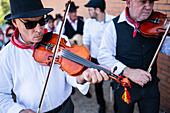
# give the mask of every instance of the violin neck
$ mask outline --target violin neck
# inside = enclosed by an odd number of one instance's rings
[[[93,68],[98,70],[99,71],[103,70],[107,75],[112,75],[111,71],[100,66],[92,62],[90,62],[90,61],[83,58],[67,50],[63,50],[63,51],[61,56],[73,61],[84,66],[88,67],[89,68]]]

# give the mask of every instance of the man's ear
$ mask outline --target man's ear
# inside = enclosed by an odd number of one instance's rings
[[[130,0],[126,0],[127,7],[129,8],[130,6]]]
[[[14,25],[17,29],[17,26],[16,19],[12,19],[13,26]]]
[[[96,8],[96,12],[98,15],[101,11],[100,10],[100,8]]]

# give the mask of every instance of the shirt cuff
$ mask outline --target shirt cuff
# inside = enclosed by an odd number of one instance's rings
[[[24,109],[26,108],[22,105],[15,103],[8,111],[7,113],[18,113],[23,109]]]
[[[76,85],[79,90],[83,95],[87,94],[88,90],[89,90],[90,84],[91,83],[87,82],[83,84],[78,84],[77,82],[77,85]]]
[[[118,63],[115,63],[113,67],[112,66],[111,71],[118,75],[124,70],[127,66],[120,62],[116,62]]]
[[[88,90],[89,90],[90,84],[91,83],[87,82],[83,84],[81,84],[77,83],[77,78],[75,76],[74,80],[75,78],[74,83],[74,87],[78,88],[78,89],[83,95],[87,94]]]

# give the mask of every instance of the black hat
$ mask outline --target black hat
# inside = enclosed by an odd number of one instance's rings
[[[88,7],[90,7],[97,8],[97,7],[103,10],[105,10],[105,3],[106,5],[105,0],[91,0],[85,5],[83,6]]]
[[[47,15],[45,19],[45,20],[47,23],[49,19],[50,21],[50,19],[54,21],[54,17],[53,19],[52,15]]]
[[[44,8],[42,4],[41,0],[10,0],[11,14],[11,16],[5,16],[4,20],[5,19],[6,20],[20,18],[30,18],[35,17],[42,16],[54,10],[51,8]]]
[[[74,2],[71,2],[69,12],[72,11],[76,11],[77,8],[79,8],[79,6],[76,6]],[[65,6],[67,7],[67,3],[68,4],[67,2]]]
[[[6,21],[6,24],[11,25],[13,26],[12,21],[11,19],[10,19]],[[11,15],[12,14],[7,14],[6,17],[10,17]]]
[[[56,18],[55,19],[61,18],[62,20],[62,16],[60,14],[56,14]]]

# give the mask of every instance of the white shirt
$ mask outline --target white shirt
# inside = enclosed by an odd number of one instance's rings
[[[49,28],[48,24],[45,24],[44,29],[45,27],[48,31],[49,32],[53,31],[50,29],[52,28]],[[54,31],[52,32],[56,32],[57,30],[57,26],[54,26]]]
[[[78,22],[78,19],[76,19],[74,23],[72,22],[69,16],[68,15],[66,19],[70,22],[68,23],[71,23],[71,25],[76,32],[77,30],[78,24],[77,26]],[[60,21],[59,22],[56,29],[56,33],[58,33],[59,34],[62,23],[62,20]],[[65,27],[64,26],[62,33],[63,35],[65,31]],[[84,21],[85,23],[86,19],[86,17],[85,19],[84,16],[82,21]]]
[[[18,113],[23,109],[31,109],[35,111],[37,111],[40,100],[44,86],[48,71],[49,70],[49,66],[43,66],[36,62],[32,56],[33,52],[33,51],[29,49],[22,49],[18,48],[15,46],[10,42],[5,48],[0,51],[0,113]],[[84,84],[85,85],[77,84],[76,79],[76,77],[72,77],[68,75],[63,71],[59,68],[60,66],[56,64],[55,64],[51,73],[48,83],[43,102],[41,109],[41,112],[45,112],[53,109],[57,107],[63,103],[70,95],[72,91],[72,86],[77,87],[80,91],[81,93],[86,94],[88,90],[89,86],[89,82]],[[11,89],[13,89],[13,90],[16,95],[17,99],[17,103],[14,103],[11,94]],[[19,37],[19,40],[21,40],[21,37]]]
[[[98,60],[100,64],[104,66],[113,70],[115,66],[117,66],[117,70],[115,72],[116,74],[120,74],[122,71],[126,66],[127,65],[125,65],[121,62],[115,58],[116,54],[116,50],[117,36],[115,26],[113,22],[114,21],[110,22],[104,33],[103,37],[102,38],[101,45],[99,51]],[[166,37],[166,39],[162,47],[162,52],[168,55],[170,55],[170,37]],[[119,19],[118,22],[119,23],[126,21],[129,25],[135,28],[135,26],[129,22],[126,18],[125,13],[125,9],[121,14]]]
[[[105,17],[104,21],[100,22],[95,19],[90,18],[86,20],[85,25],[84,23],[83,38],[83,44],[86,45],[90,45],[90,51],[91,55],[93,58],[97,58],[98,53],[101,41],[101,39],[105,30],[105,29],[110,21],[113,21],[111,20],[115,17],[111,15],[110,15],[106,13],[105,12]]]

